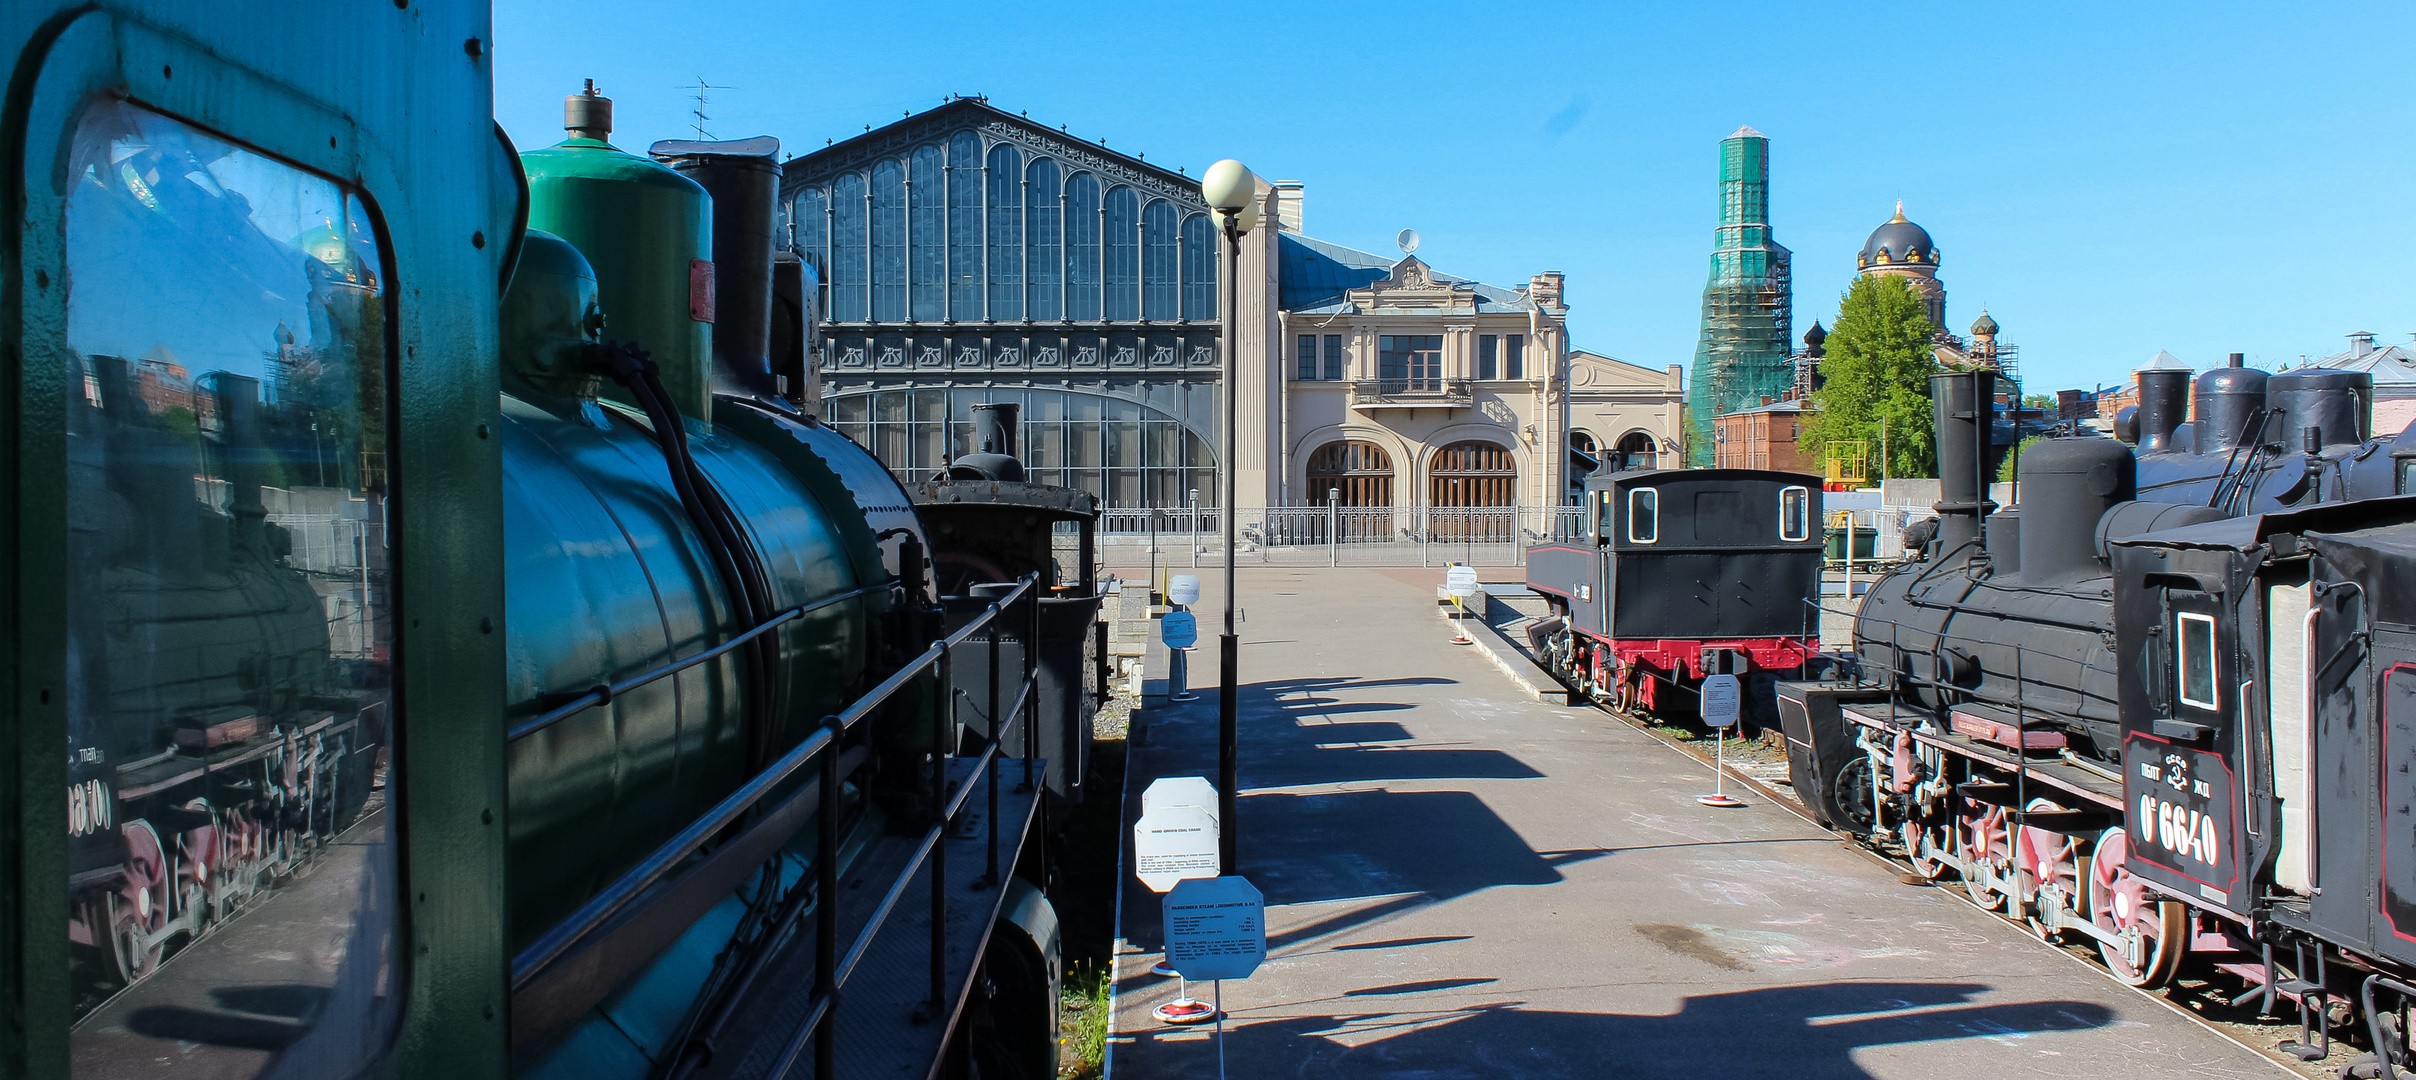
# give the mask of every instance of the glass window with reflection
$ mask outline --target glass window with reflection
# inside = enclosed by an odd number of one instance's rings
[[[911,154],[908,181],[910,190],[911,212],[908,227],[910,254],[908,264],[911,298],[911,317],[918,322],[940,322],[947,318],[946,178],[941,150],[937,145],[923,145]]]
[[[905,170],[898,160],[888,159],[877,163],[872,171],[872,320],[884,322],[902,321],[906,313],[906,212]]]
[[[1179,298],[1179,214],[1172,203],[1162,199],[1153,199],[1147,204],[1142,214],[1144,291],[1143,318],[1152,321],[1171,321],[1180,317]]]
[[[1140,318],[1139,303],[1139,201],[1137,193],[1131,187],[1117,186],[1106,194],[1101,228],[1104,248],[1105,319],[1129,321]]]
[[[1181,232],[1183,293],[1182,318],[1189,320],[1210,320],[1218,318],[1218,295],[1217,280],[1218,252],[1214,230],[1207,215],[1195,214],[1184,219]]]
[[[1656,488],[1630,488],[1627,503],[1627,539],[1632,543],[1648,544],[1657,542],[1658,494]]]
[[[867,191],[863,174],[847,173],[834,180],[832,198],[833,215],[831,256],[832,303],[830,317],[835,322],[864,322],[869,313],[869,289],[867,237]]]
[[[1029,318],[1035,321],[1056,320],[1063,310],[1062,279],[1060,177],[1057,163],[1042,158],[1028,165],[1025,187]]]
[[[954,135],[948,147],[948,243],[949,319],[974,322],[983,318],[983,164],[978,136],[968,130]]]
[[[1798,542],[1809,539],[1809,492],[1805,486],[1789,486],[1782,489],[1779,499],[1779,533],[1781,541]]]
[[[75,1076],[352,1077],[384,1052],[402,1007],[397,868],[387,808],[394,636],[387,468],[387,262],[360,193],[130,104],[100,99],[86,108],[73,135],[66,214],[67,326],[66,460],[69,879],[64,885]]]
[[[1101,216],[1101,192],[1096,175],[1088,172],[1077,172],[1068,177],[1065,184],[1065,318],[1074,321],[1092,321],[1100,318]]]
[[[1021,151],[1004,143],[994,146],[989,153],[988,266],[989,298],[988,318],[1007,322],[1024,318],[1023,288],[1024,236]]]

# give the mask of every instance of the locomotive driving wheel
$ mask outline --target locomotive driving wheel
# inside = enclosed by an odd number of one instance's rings
[[[2105,830],[2098,840],[2090,860],[2087,909],[2097,927],[2114,934],[2136,933],[2138,961],[2133,964],[2128,948],[2100,940],[2100,953],[2108,968],[2127,985],[2150,989],[2168,984],[2178,972],[2186,952],[2187,913],[2178,901],[2150,899],[2144,882],[2127,871],[2128,837],[2124,827]]]
[[[147,822],[137,819],[121,829],[129,845],[123,881],[111,902],[109,930],[110,956],[115,962],[115,975],[127,986],[152,973],[162,958],[165,945],[152,939],[166,925],[172,887],[165,848],[156,832]]]
[[[2001,878],[2011,876],[2012,850],[2005,808],[1965,799],[1964,811],[1958,822],[1957,837],[1960,853],[1968,870],[1964,877],[1965,889],[1975,903],[1990,911],[2003,910],[2011,898],[1984,878],[1982,872]]]
[[[1899,827],[1900,839],[1907,857],[1916,873],[1928,881],[1936,881],[1944,877],[1953,867],[1952,853],[1956,850],[1955,829],[1953,823],[1931,816],[1907,818]]]
[[[2066,898],[2075,910],[2084,902],[2079,837],[2025,826],[2018,837],[2017,862],[2020,872],[2017,878],[2023,894],[2020,898],[2027,925],[2044,940],[2053,940],[2059,933],[2050,930],[2041,910],[2045,904],[2062,904]],[[2033,812],[2064,810],[2049,799],[2033,799],[2026,809]]]

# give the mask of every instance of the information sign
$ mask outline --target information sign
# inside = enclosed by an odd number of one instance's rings
[[[1184,649],[1194,647],[1198,639],[1196,617],[1193,613],[1186,611],[1174,611],[1163,616],[1161,620],[1161,633],[1164,644],[1171,649]]]
[[[1717,674],[1706,678],[1701,689],[1701,719],[1705,725],[1717,728],[1729,726],[1737,722],[1741,713],[1741,683],[1735,675]]]
[[[1463,564],[1455,564],[1447,570],[1446,583],[1446,593],[1462,602],[1475,596],[1480,590],[1476,568]]]
[[[1135,874],[1151,891],[1166,892],[1185,879],[1215,878],[1220,868],[1220,838],[1217,820],[1210,811],[1197,806],[1175,805],[1146,810],[1134,826]]]
[[[1188,980],[1246,979],[1263,963],[1265,952],[1264,900],[1260,891],[1239,875],[1182,881],[1163,900],[1166,963]]]
[[[1164,777],[1151,782],[1143,792],[1141,812],[1145,815],[1157,809],[1179,806],[1194,806],[1208,811],[1212,817],[1218,813],[1219,805],[1218,794],[1213,784],[1203,777],[1186,776],[1182,777]]]
[[[1170,604],[1189,606],[1199,603],[1201,588],[1200,580],[1196,575],[1181,574],[1172,576],[1167,587],[1166,598]]]

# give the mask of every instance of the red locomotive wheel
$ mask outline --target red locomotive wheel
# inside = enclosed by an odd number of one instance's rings
[[[2186,952],[2187,913],[2180,902],[2151,899],[2144,882],[2127,871],[2128,838],[2126,829],[2117,826],[2102,833],[2091,856],[2088,892],[2088,911],[2098,928],[2115,933],[2134,927],[2139,934],[2139,964],[2133,965],[2121,947],[2101,941],[2099,950],[2105,963],[2125,984],[2142,988],[2158,988],[2170,982],[2178,972]]]
[[[2085,903],[2081,882],[2082,872],[2079,857],[2080,837],[2025,826],[2018,837],[2017,862],[2020,871],[2017,878],[2022,892],[2020,901],[2027,925],[2044,939],[2053,940],[2038,909],[2049,901],[2046,897],[2047,886],[2055,886],[2076,908]],[[2047,799],[2033,799],[2026,809],[2033,812],[2065,809]]]
[[[1960,853],[1967,867],[1985,868],[1996,877],[2003,878],[2012,875],[2012,853],[2005,809],[1966,799],[1957,832]],[[1988,884],[1976,872],[1965,875],[1965,889],[1974,902],[1991,911],[2003,910],[2012,898]]]

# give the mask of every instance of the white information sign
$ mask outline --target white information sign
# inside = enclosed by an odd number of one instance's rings
[[[1194,575],[1182,574],[1171,576],[1166,592],[1166,599],[1171,604],[1187,606],[1199,603],[1201,588],[1200,579]]]
[[[1210,811],[1197,806],[1175,805],[1146,810],[1134,826],[1135,874],[1151,891],[1166,892],[1185,879],[1215,878],[1220,868],[1220,839],[1217,820]]]
[[[1191,806],[1205,809],[1213,818],[1219,811],[1218,793],[1213,784],[1201,776],[1162,777],[1150,783],[1143,793],[1142,810],[1144,815],[1162,808],[1181,806]]]
[[[1190,980],[1246,979],[1265,958],[1264,900],[1262,894],[1242,876],[1226,876],[1184,881],[1167,894],[1163,902],[1167,965]]]
[[[1456,564],[1447,569],[1446,584],[1446,592],[1452,597],[1465,601],[1475,596],[1480,590],[1477,572],[1472,566]]]
[[[1735,675],[1716,674],[1706,677],[1701,689],[1701,719],[1705,725],[1717,728],[1729,726],[1737,722],[1741,713],[1741,683]]]

